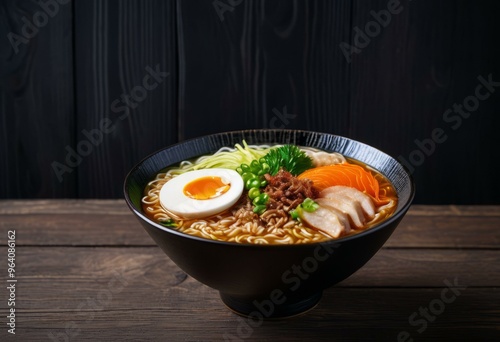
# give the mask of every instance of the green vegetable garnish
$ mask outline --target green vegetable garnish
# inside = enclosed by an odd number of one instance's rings
[[[302,203],[300,206],[306,211],[308,212],[312,212],[316,211],[319,207],[319,205],[311,199],[310,198],[306,198]]]
[[[157,221],[162,225],[168,227],[176,227],[178,226],[176,222],[172,219],[167,219],[169,220]]]
[[[312,160],[298,147],[294,145],[286,145],[270,149],[269,152],[259,159],[253,159],[249,164],[244,163],[235,169],[241,176],[244,182],[245,188],[248,192],[248,196],[252,201],[254,207],[253,211],[259,214],[263,213],[266,209],[266,205],[269,200],[269,196],[265,193],[261,193],[260,188],[266,187],[267,183],[264,175],[268,173],[273,176],[282,168],[289,172],[295,176],[312,167]],[[310,211],[315,211],[318,205],[313,201],[310,198],[303,210]]]
[[[264,205],[268,202],[269,198],[269,195],[265,193],[261,193],[253,199],[252,203],[257,206],[258,205]]]
[[[267,182],[264,176],[269,170],[269,166],[263,158],[257,160],[253,160],[250,164],[241,164],[236,170],[241,176],[244,182],[245,189],[248,190],[248,196],[252,201],[254,207],[253,211],[256,213],[261,214],[266,210],[266,205],[269,199],[269,195],[265,193],[261,193],[260,188],[266,187]]]
[[[256,205],[253,210],[253,212],[254,212],[260,215],[261,214],[266,210],[266,205]]]
[[[260,190],[257,188],[253,188],[249,190],[248,195],[249,198],[252,199],[252,200],[260,195]]]
[[[245,187],[248,191],[249,190],[253,188],[259,188],[261,183],[262,182],[258,179],[250,179],[245,182]]]
[[[291,218],[296,220],[297,219],[299,218],[299,210],[295,209],[291,211],[290,212]]]
[[[312,212],[316,211],[319,207],[318,203],[314,202],[312,199],[308,198],[307,197],[304,201],[293,210],[289,212],[292,219],[299,219],[302,210],[309,212]]]
[[[270,168],[269,173],[274,176],[282,167],[293,175],[296,176],[313,166],[311,158],[306,155],[300,148],[294,145],[285,145],[280,147],[271,149],[263,158]]]

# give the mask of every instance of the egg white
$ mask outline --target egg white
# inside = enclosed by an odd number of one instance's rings
[[[242,178],[236,171],[228,169],[217,168],[206,169],[190,171],[177,176],[164,184],[160,191],[160,202],[163,207],[174,214],[187,219],[193,219],[207,217],[221,212],[229,208],[236,203],[241,196],[243,191],[244,185]],[[213,176],[220,177],[224,183],[229,183],[230,187],[228,191],[221,195],[215,198],[199,200],[191,198],[185,195],[183,189],[190,182],[199,178],[208,176]]]

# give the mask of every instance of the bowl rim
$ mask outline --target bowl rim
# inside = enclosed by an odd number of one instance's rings
[[[150,225],[167,233],[201,242],[212,243],[228,246],[244,248],[260,249],[281,248],[315,247],[327,244],[335,245],[368,235],[385,228],[401,218],[407,211],[412,204],[415,194],[415,183],[412,174],[407,167],[391,156],[375,147],[369,145],[357,140],[336,134],[324,132],[292,129],[248,129],[246,130],[238,130],[215,133],[191,138],[172,144],[151,153],[135,164],[125,177],[123,185],[124,198],[128,207],[136,216]],[[242,243],[214,240],[196,236],[181,232],[171,228],[162,226],[149,218],[136,208],[132,202],[128,193],[128,185],[132,175],[138,169],[148,160],[154,156],[164,151],[189,142],[201,139],[223,135],[232,134],[248,134],[262,131],[271,132],[318,134],[324,134],[349,140],[374,150],[393,160],[400,165],[408,176],[410,185],[410,193],[406,202],[391,216],[379,224],[366,229],[361,232],[351,235],[345,237],[335,238],[320,242],[293,244],[264,244]]]

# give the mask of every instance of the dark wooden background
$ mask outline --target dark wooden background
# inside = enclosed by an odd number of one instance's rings
[[[238,129],[279,127],[322,131],[347,136],[372,145],[394,156],[408,158],[418,148],[414,140],[430,139],[435,128],[443,129],[448,138],[431,152],[420,165],[413,165],[417,189],[416,203],[500,204],[497,162],[500,144],[499,126],[500,86],[455,130],[443,118],[444,112],[474,93],[480,75],[500,82],[500,47],[498,38],[500,1],[401,0],[399,12],[348,62],[340,47],[340,43],[354,44],[357,26],[364,31],[365,25],[374,20],[371,11],[386,10],[392,1],[384,0],[322,1],[186,0],[182,1],[140,0],[109,1],[97,0],[52,1],[52,14],[37,32],[14,48],[8,34],[23,35],[23,28],[44,10],[34,1],[1,0],[0,6],[0,198],[120,198],[122,182],[129,169],[143,157],[169,144],[205,134]],[[87,139],[83,132],[98,128],[103,118],[109,118],[113,128],[72,170],[58,177],[53,168],[54,161],[64,164],[69,148],[77,149],[78,144]],[[148,67],[168,73],[154,89],[139,94],[143,99],[127,112],[117,110],[116,101],[142,84]]]

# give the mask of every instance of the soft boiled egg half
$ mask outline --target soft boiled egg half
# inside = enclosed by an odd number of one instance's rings
[[[164,184],[160,192],[160,203],[166,210],[182,218],[191,219],[206,217],[214,215],[223,211],[234,205],[242,195],[244,184],[240,175],[234,170],[218,168],[189,171],[179,175]]]

